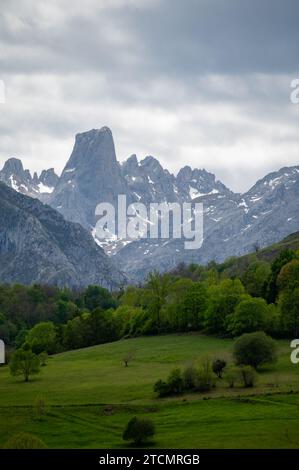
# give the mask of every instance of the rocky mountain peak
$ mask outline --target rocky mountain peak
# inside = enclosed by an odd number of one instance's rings
[[[19,175],[21,176],[24,172],[24,170],[23,165],[21,160],[13,157],[14,158],[10,158],[6,161],[2,170],[2,174],[9,176],[14,175]]]

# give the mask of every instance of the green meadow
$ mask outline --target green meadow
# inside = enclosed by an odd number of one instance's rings
[[[183,334],[130,339],[79,350],[67,352],[50,357],[48,364],[39,375],[32,376],[29,383],[22,382],[22,377],[10,377],[8,366],[0,367],[0,446],[16,433],[27,432],[37,435],[51,448],[123,448],[127,445],[122,440],[122,432],[129,419],[134,416],[150,417],[155,423],[157,432],[153,442],[148,447],[166,448],[299,448],[299,366],[291,363],[289,341],[278,341],[279,358],[277,363],[261,370],[255,387],[250,389],[238,387],[231,389],[224,380],[218,379],[216,388],[205,394],[196,393],[161,399],[156,397],[153,391],[153,384],[159,379],[166,379],[170,371],[177,366],[183,367],[203,357],[223,357],[230,363],[233,341],[214,338],[197,334]],[[36,412],[36,399],[41,396],[46,402],[46,415],[41,417]],[[123,359],[129,350],[133,353],[133,358],[128,367],[124,366]]]

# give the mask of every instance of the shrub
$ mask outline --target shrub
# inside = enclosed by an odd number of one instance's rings
[[[185,369],[183,373],[184,389],[187,390],[191,390],[195,388],[196,384],[196,380],[198,373],[196,369],[192,364]]]
[[[267,363],[273,363],[276,359],[276,344],[272,338],[263,332],[258,332],[254,333],[245,334],[238,338],[236,342],[235,342],[233,354],[237,365],[250,365],[256,369],[260,366]]]
[[[254,368],[248,365],[246,366],[242,366],[239,368],[241,381],[243,382],[245,388],[249,388],[254,386],[256,382],[257,376],[257,374]]]
[[[225,371],[224,378],[228,384],[229,387],[232,388],[234,387],[236,383],[239,379],[239,369],[236,367],[231,367]]]
[[[155,383],[154,388],[154,392],[157,393],[160,398],[162,398],[167,396],[170,394],[169,389],[168,383],[164,381],[160,380],[159,380]]]
[[[45,443],[35,435],[27,433],[20,433],[13,436],[4,444],[3,448],[6,449],[46,449],[47,447]]]
[[[215,373],[217,377],[221,379],[223,371],[226,366],[226,361],[222,359],[216,359],[213,361],[212,368],[213,372]]]
[[[184,389],[184,383],[181,371],[179,368],[175,368],[170,374],[167,382],[169,389],[169,393],[175,395],[182,393]]]
[[[48,355],[46,351],[44,351],[39,354],[40,365],[43,367],[45,367],[47,365],[48,359]]]
[[[196,391],[203,392],[207,392],[211,390],[215,385],[215,381],[211,365],[211,364],[208,358],[201,363],[197,372],[195,387]]]
[[[153,423],[150,419],[141,419],[134,416],[128,423],[124,431],[123,436],[123,440],[128,441],[133,441],[136,445],[140,445],[150,438],[154,437],[155,431],[155,427]]]

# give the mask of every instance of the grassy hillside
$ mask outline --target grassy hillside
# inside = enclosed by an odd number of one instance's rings
[[[275,258],[279,255],[281,251],[287,249],[296,251],[299,250],[299,232],[295,232],[284,239],[268,247],[264,248],[260,250],[256,253],[252,253],[239,257],[229,259],[222,264],[222,268],[226,271],[229,276],[241,276],[248,267],[255,257],[256,258],[261,261],[265,261],[271,263],[273,262]]]
[[[224,381],[219,380],[216,389],[207,394],[195,394],[166,399],[157,399],[153,392],[153,383],[160,378],[165,378],[174,366],[182,366],[207,354],[224,356],[229,359],[231,354],[232,341],[212,338],[196,334],[187,334],[130,339],[53,356],[40,375],[33,377],[29,383],[23,383],[21,378],[11,378],[7,367],[0,368],[0,411],[1,415],[0,446],[12,435],[21,431],[31,432],[38,435],[51,447],[124,447],[121,437],[124,425],[134,415],[150,416],[157,425],[157,433],[154,446],[175,448],[184,447],[214,448],[221,447],[299,447],[299,431],[297,426],[299,417],[299,366],[291,365],[289,344],[285,341],[279,341],[279,360],[277,364],[263,371],[255,388],[248,390],[241,388],[229,389]],[[38,396],[44,396],[48,406],[47,415],[41,419],[36,416],[34,402]],[[121,360],[128,351],[134,351],[134,359],[126,369]]]

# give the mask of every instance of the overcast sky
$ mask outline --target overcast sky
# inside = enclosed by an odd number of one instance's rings
[[[58,173],[62,170],[71,152],[75,134],[93,128],[109,126],[113,132],[118,160],[124,160],[135,152],[140,159],[152,154],[167,168],[174,173],[184,165],[210,170],[233,190],[244,191],[265,174],[282,166],[299,164],[299,104],[295,105],[290,102],[290,82],[299,76],[299,0],[84,0],[0,0],[0,77],[6,84],[6,104],[0,104],[0,167],[11,155],[21,158],[26,168],[37,171],[54,166]]]

